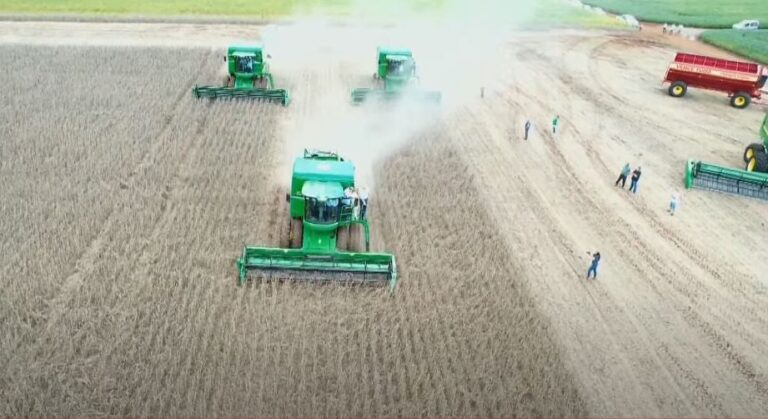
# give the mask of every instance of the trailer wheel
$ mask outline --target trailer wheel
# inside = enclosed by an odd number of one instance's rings
[[[668,90],[670,96],[675,97],[683,97],[687,92],[687,83],[680,81],[678,81],[671,84]]]
[[[731,105],[736,108],[743,109],[750,105],[751,97],[747,94],[743,92],[738,92],[732,96],[731,101]]]
[[[755,154],[756,153],[760,151],[764,151],[764,145],[760,143],[752,143],[745,148],[743,159],[746,164]]]
[[[768,155],[764,152],[757,152],[754,158],[756,162],[755,169],[756,172],[764,173],[768,173]]]

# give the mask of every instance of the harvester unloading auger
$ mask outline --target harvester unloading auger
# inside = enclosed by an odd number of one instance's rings
[[[257,99],[280,102],[285,106],[291,101],[286,89],[275,89],[273,79],[269,69],[269,65],[264,59],[265,54],[261,45],[230,45],[224,59],[227,64],[228,75],[224,86],[194,86],[193,92],[197,98],[244,98]]]
[[[406,97],[421,101],[439,103],[442,98],[442,93],[435,91],[427,91],[419,89],[417,85],[419,80],[416,69],[416,65],[411,49],[398,49],[377,47],[377,72],[373,75],[377,86],[373,88],[357,88],[352,91],[351,96],[353,104],[359,104],[371,100],[385,100],[400,99]]]
[[[745,170],[723,167],[698,161],[689,160],[686,164],[685,181],[686,188],[696,187],[726,192],[768,200],[768,114],[766,114],[760,130],[762,143],[753,143],[747,146],[742,157],[745,163]]]
[[[393,254],[369,252],[369,229],[367,213],[367,200],[355,194],[354,165],[334,153],[306,149],[303,156],[296,159],[293,168],[291,191],[287,196],[290,209],[288,248],[245,247],[237,263],[239,274],[238,285],[243,285],[251,273],[261,280],[284,280],[320,283],[336,282],[361,285],[385,285],[393,292],[397,282],[396,262]],[[360,240],[364,238],[364,248]]]

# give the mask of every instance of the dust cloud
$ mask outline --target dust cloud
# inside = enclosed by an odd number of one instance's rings
[[[500,81],[497,70],[505,65],[507,59],[501,51],[513,31],[531,18],[535,10],[534,2],[513,2],[497,0],[480,2],[460,0],[445,2],[426,13],[415,5],[398,2],[374,5],[360,0],[352,5],[350,14],[342,19],[304,12],[290,18],[291,23],[269,25],[262,33],[262,41],[272,56],[273,72],[291,79],[294,100],[288,114],[282,161],[287,166],[305,147],[336,151],[356,164],[359,184],[373,185],[374,167],[377,161],[390,155],[404,144],[417,138],[420,132],[431,128],[461,108],[480,100],[481,90],[488,92]],[[442,102],[438,105],[407,99],[385,104],[369,103],[362,106],[352,106],[349,95],[352,89],[359,87],[374,87],[373,75],[376,69],[375,51],[378,45],[413,49],[419,77],[417,90],[442,92]]]

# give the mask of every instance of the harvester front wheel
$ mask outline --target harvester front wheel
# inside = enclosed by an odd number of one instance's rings
[[[673,97],[683,97],[687,92],[687,83],[680,81],[678,81],[671,84],[668,90],[669,95]]]
[[[756,172],[764,173],[768,173],[768,155],[764,152],[757,152],[754,157],[755,163],[756,161],[755,168]]]
[[[345,226],[337,229],[336,234],[336,246],[338,250],[343,251],[347,251],[349,244],[349,227]]]
[[[303,242],[303,223],[301,219],[297,219],[291,218],[290,225],[289,240],[289,244],[290,248],[302,248]]]
[[[748,160],[745,165],[745,170],[751,172],[755,171],[756,165],[756,159],[754,156]]]
[[[364,237],[364,233],[363,228],[360,224],[350,224],[349,229],[348,248],[350,252],[354,252],[359,253],[365,251]]]
[[[756,153],[760,151],[764,151],[764,145],[760,143],[752,143],[746,147],[743,157],[744,162],[747,163]]]
[[[736,108],[741,109],[748,107],[751,102],[751,97],[747,94],[743,92],[738,92],[732,96],[731,101],[731,105]]]

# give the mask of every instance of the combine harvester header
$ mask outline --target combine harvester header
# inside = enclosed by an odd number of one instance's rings
[[[763,142],[750,144],[744,151],[745,170],[723,167],[698,161],[689,160],[686,164],[685,177],[685,186],[689,189],[694,187],[731,193],[768,200],[768,114],[767,114],[760,129],[761,137]]]
[[[269,71],[269,65],[265,59],[265,54],[262,46],[258,44],[250,45],[240,45],[236,44],[228,47],[227,55],[223,58],[227,65],[228,75],[223,86],[194,86],[193,92],[197,98],[247,98],[281,102],[285,107],[291,101],[286,89],[275,89],[272,75]]]
[[[675,59],[670,65],[662,84],[670,83],[668,90],[669,95],[675,97],[684,97],[690,87],[705,89],[727,93],[730,99],[731,105],[737,108],[746,108],[753,99],[759,100],[762,94],[761,89],[765,87],[768,76],[768,69],[759,64],[729,60],[686,53],[677,53]]]
[[[303,156],[294,161],[290,193],[286,196],[290,208],[287,248],[245,247],[241,256],[237,261],[239,276],[238,284],[242,285],[251,273],[263,280],[284,280],[323,283],[333,282],[362,285],[385,285],[393,292],[397,282],[396,264],[394,255],[386,253],[369,253],[370,242],[367,208],[367,198],[356,194],[354,165],[334,153],[306,149]],[[364,251],[359,241],[364,237]]]

